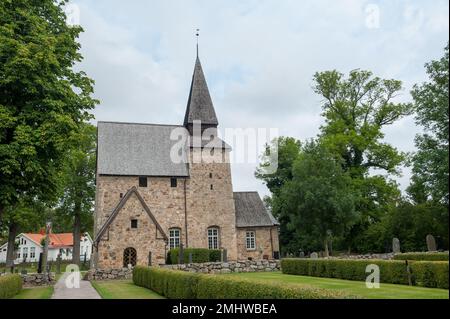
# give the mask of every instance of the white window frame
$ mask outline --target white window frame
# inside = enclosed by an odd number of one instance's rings
[[[179,248],[181,241],[181,232],[180,228],[170,228],[169,231],[169,249]]]
[[[219,241],[220,231],[218,227],[209,227],[207,231],[208,247],[208,249],[219,249],[219,245],[220,243]]]
[[[24,247],[23,250],[22,258],[26,261],[28,257],[28,247]]]
[[[36,255],[36,248],[34,247],[30,247],[30,259],[35,259]]]
[[[256,250],[256,232],[252,230],[248,230],[250,231],[246,231],[246,235],[245,239],[246,247],[247,250]]]

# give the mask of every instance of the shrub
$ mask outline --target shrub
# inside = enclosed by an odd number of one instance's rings
[[[6,299],[10,298],[19,293],[22,289],[22,278],[18,275],[5,275],[0,277],[0,299]]]
[[[223,275],[213,275],[201,274],[150,267],[138,267],[133,268],[133,281],[136,285],[148,288],[170,299],[328,299],[357,298],[340,291],[335,291],[291,284],[279,284],[271,282],[262,282],[254,281]]]
[[[366,260],[332,259],[282,259],[281,264],[282,272],[286,274],[345,279],[348,280],[365,281],[367,276],[366,269],[367,265],[372,264],[378,265],[380,269],[380,282],[409,285],[408,273],[405,261],[397,260]],[[420,261],[409,263],[412,275],[413,284],[415,284],[426,287],[435,287],[448,289],[448,262]]]
[[[192,253],[192,262],[195,263],[216,262],[221,260],[221,250],[213,250],[201,248],[184,248],[184,254],[183,259],[184,263],[189,263],[189,254]],[[173,248],[168,253],[168,260],[170,264],[178,264],[179,248]]]
[[[429,261],[448,261],[449,259],[449,252],[429,252],[431,253],[423,252],[419,252],[417,253],[408,253],[396,254],[393,259],[396,260],[410,260]]]

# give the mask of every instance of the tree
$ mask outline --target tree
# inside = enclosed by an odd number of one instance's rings
[[[349,174],[342,169],[342,164],[325,148],[316,142],[312,141],[305,144],[300,155],[293,165],[293,179],[285,184],[280,193],[273,204],[282,216],[288,217],[290,228],[307,235],[318,239],[323,245],[325,256],[329,255],[328,243],[331,237],[341,235],[347,230],[354,220],[354,192]]]
[[[95,194],[96,147],[96,128],[89,124],[84,124],[80,131],[73,135],[72,139],[73,143],[73,147],[68,150],[67,157],[64,167],[61,180],[62,184],[62,194],[59,207],[56,210],[56,215],[61,219],[67,217],[72,220],[73,232],[73,264],[80,264],[80,243],[81,233],[90,229],[93,224],[93,217],[92,213],[94,204]]]
[[[82,123],[92,116],[87,112],[99,102],[89,96],[93,93],[93,82],[83,71],[73,71],[74,64],[81,61],[80,46],[77,39],[83,28],[67,26],[63,7],[68,1],[42,0],[2,0],[0,6],[0,224],[6,210],[13,210],[23,198],[48,202],[56,201],[58,174],[63,162],[69,139]]]
[[[346,236],[349,247],[358,248],[358,242],[357,237],[361,234],[373,223],[379,220],[393,200],[398,199],[400,194],[396,183],[380,174],[374,175],[378,171],[393,175],[399,174],[398,167],[406,157],[392,146],[384,142],[382,128],[411,113],[411,105],[392,102],[402,87],[401,82],[396,80],[388,80],[373,76],[370,71],[355,70],[350,72],[348,78],[336,71],[317,72],[314,77],[314,91],[324,98],[322,114],[325,118],[325,123],[321,128],[320,139],[324,146],[333,153],[337,160],[341,160],[344,171],[349,173],[353,181],[354,189],[360,190],[360,195],[355,204],[356,210],[359,216],[359,222],[355,224]]]
[[[413,170],[412,182],[408,190],[414,201],[418,203],[423,203],[429,200],[445,205],[448,209],[449,201],[449,83],[449,45],[447,44],[444,55],[441,59],[426,64],[426,71],[429,77],[429,81],[420,85],[415,85],[411,93],[414,100],[414,107],[416,114],[416,124],[423,126],[425,132],[416,136],[415,143],[418,150],[413,156],[412,161],[412,172]]]

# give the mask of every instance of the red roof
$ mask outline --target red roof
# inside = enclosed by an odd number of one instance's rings
[[[57,234],[51,233],[50,235],[49,246],[52,247],[62,247],[73,246],[73,234],[71,233],[63,233]],[[40,244],[45,235],[41,234],[25,233],[24,235],[32,240],[37,243]]]

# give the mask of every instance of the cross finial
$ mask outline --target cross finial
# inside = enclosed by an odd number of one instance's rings
[[[199,35],[200,29],[197,28],[196,31],[196,36],[197,42],[196,46],[197,52],[197,58],[198,56],[199,50],[198,46],[199,42]]]

